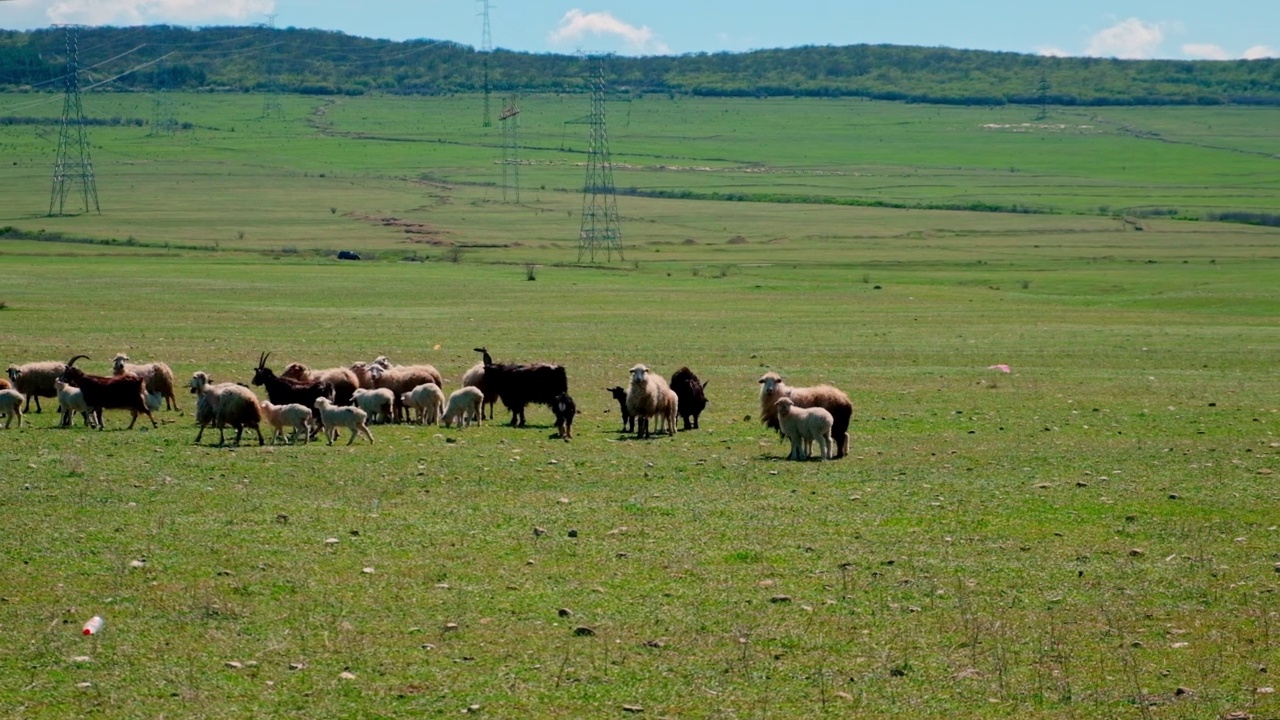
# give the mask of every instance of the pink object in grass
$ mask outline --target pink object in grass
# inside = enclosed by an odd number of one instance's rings
[[[1004,373],[1011,373],[1011,369],[1009,365],[1005,364],[996,364],[988,367],[988,369],[998,370]]]

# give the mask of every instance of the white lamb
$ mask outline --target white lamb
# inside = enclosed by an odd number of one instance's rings
[[[20,429],[23,425],[23,410],[22,405],[26,398],[19,391],[12,389],[0,390],[0,415],[6,415],[5,429],[8,429],[15,415]]]
[[[807,460],[810,456],[814,439],[819,443],[821,460],[831,459],[834,440],[832,436],[833,417],[829,411],[820,407],[804,408],[796,406],[791,398],[783,397],[775,402],[781,433],[791,441],[791,449],[788,459],[795,460]]]
[[[86,427],[93,427],[97,425],[93,419],[91,409],[84,400],[83,394],[79,388],[68,385],[60,380],[55,380],[54,385],[58,401],[62,411],[61,427],[70,427],[73,422],[74,413],[79,412],[83,419]]]
[[[372,424],[385,423],[390,423],[395,400],[395,396],[392,390],[385,388],[367,389],[359,388],[353,391],[352,401],[355,406],[365,411],[368,415]]]
[[[351,431],[351,436],[347,444],[352,444],[358,434],[362,434],[368,438],[373,445],[374,439],[366,424],[368,415],[365,411],[357,407],[349,406],[335,406],[332,401],[320,396],[315,402],[315,406],[319,411],[329,445],[333,444],[339,433],[340,427],[348,427]]]
[[[663,377],[642,364],[638,364],[631,368],[631,380],[626,395],[626,406],[629,413],[636,419],[636,438],[645,438],[651,435],[649,426],[650,418],[657,417],[653,432],[662,432],[664,428],[669,436],[675,433],[675,419],[678,413],[678,396],[672,391]]]
[[[424,383],[417,386],[410,392],[402,394],[401,402],[407,410],[414,410],[416,414],[416,419],[421,425],[437,424],[444,412],[445,404],[445,397],[441,389],[433,383]]]
[[[300,435],[305,443],[309,442],[309,438],[313,414],[311,410],[301,403],[292,403],[284,405],[275,405],[267,401],[261,401],[260,405],[264,417],[273,428],[273,445],[277,444],[279,439],[284,435],[284,429],[287,427],[292,429],[287,441],[293,445]]]
[[[446,427],[452,427],[453,422],[457,422],[460,427],[468,427],[473,420],[478,426],[482,424],[480,417],[480,409],[484,399],[484,393],[477,387],[463,387],[449,395],[447,404],[440,422]]]

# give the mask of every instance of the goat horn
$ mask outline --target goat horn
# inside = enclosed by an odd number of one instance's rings
[[[82,355],[77,355],[73,357],[66,363],[67,367],[73,366],[75,361],[81,358],[87,359],[91,359],[89,356],[81,354]]]

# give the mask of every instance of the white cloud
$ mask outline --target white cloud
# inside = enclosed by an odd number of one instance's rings
[[[1193,43],[1183,45],[1182,50],[1185,55],[1193,59],[1218,60],[1227,60],[1231,59],[1230,54],[1220,46],[1213,44],[1202,43],[1202,44]]]
[[[164,22],[185,23],[227,19],[241,21],[271,12],[274,8],[274,0],[58,0],[45,13],[52,23],[65,23],[133,25]]]
[[[1260,45],[1249,48],[1243,53],[1242,58],[1247,60],[1251,60],[1280,57],[1280,52],[1270,46]]]
[[[1147,23],[1137,18],[1129,18],[1099,32],[1091,38],[1085,52],[1089,56],[1114,57],[1124,59],[1146,59],[1154,57],[1164,39],[1164,29],[1160,23]]]
[[[557,28],[549,34],[549,39],[552,44],[558,45],[582,40],[588,34],[596,36],[614,36],[623,40],[632,49],[641,53],[664,54],[670,53],[670,48],[656,37],[653,31],[647,26],[635,26],[618,19],[608,12],[596,12],[586,13],[579,9],[572,9],[562,17]]]
[[[1069,57],[1070,53],[1056,46],[1043,46],[1036,49],[1037,54],[1043,57]]]

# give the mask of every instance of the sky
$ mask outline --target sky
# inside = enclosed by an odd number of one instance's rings
[[[1071,0],[1049,3],[1042,0],[958,2],[954,0],[618,0],[107,0],[0,0],[0,29],[27,30],[62,23],[127,26],[162,23],[189,26],[264,24],[272,14],[277,27],[317,28],[372,38],[447,40],[479,47],[483,36],[483,8],[488,4],[493,47],[522,51],[566,53],[612,52],[624,55],[657,55],[750,50],[805,45],[894,44],[994,50],[1044,55],[1225,60],[1280,57],[1280,0]]]

